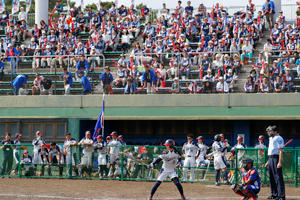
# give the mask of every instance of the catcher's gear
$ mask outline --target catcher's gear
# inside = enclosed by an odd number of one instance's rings
[[[164,144],[166,146],[168,146],[172,148],[175,146],[175,141],[172,139],[167,139]]]
[[[254,160],[250,158],[246,158],[242,160],[242,167],[246,170],[248,170],[253,166]],[[248,164],[251,164],[251,167],[249,168],[248,169]]]
[[[242,185],[236,183],[232,185],[231,188],[235,193],[241,193],[242,191]]]
[[[276,125],[271,126],[271,125],[267,127],[266,131],[269,137],[272,137],[274,135],[274,131],[276,131],[277,133],[278,129]]]
[[[255,200],[257,199],[257,195],[253,194],[247,189],[247,185],[243,185],[245,186],[236,183],[235,184],[231,186],[232,190],[237,194],[243,197],[244,197],[243,200],[251,198]]]
[[[218,142],[221,141],[221,136],[218,134],[217,133],[214,137],[214,140]]]

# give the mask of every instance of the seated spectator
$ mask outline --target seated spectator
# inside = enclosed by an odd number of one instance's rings
[[[244,85],[244,91],[247,93],[254,93],[255,89],[255,85],[252,77],[250,76],[248,76],[247,80]]]
[[[260,92],[265,93],[270,93],[272,91],[270,86],[269,79],[265,77],[265,79],[264,77],[262,83],[261,81],[259,88],[260,86]]]
[[[248,62],[246,62],[245,58],[249,58],[249,62],[250,64],[251,62],[251,61],[253,53],[253,48],[251,44],[249,44],[249,40],[246,40],[245,43],[242,48],[242,52],[241,59],[244,64],[247,64]]]
[[[88,74],[89,70],[89,65],[87,60],[86,60],[84,55],[82,54],[80,57],[80,59],[77,64],[76,66],[75,75],[77,80],[81,79],[79,78],[79,74],[81,71],[84,72],[84,76],[86,76]]]
[[[167,75],[166,70],[162,64],[159,64],[159,68],[156,68],[157,83],[157,87],[165,87],[166,83],[165,80],[166,82],[166,77]]]
[[[212,73],[211,69],[208,69],[207,72],[208,73],[204,76],[203,81],[208,81],[213,83],[214,81],[215,83],[215,79]]]
[[[252,69],[250,72],[250,76],[251,76],[255,84],[259,82],[260,81],[261,82],[260,78],[259,80],[258,77],[257,73],[255,69]],[[264,76],[263,74],[262,77]]]
[[[41,54],[41,50],[39,46],[38,45],[34,51],[32,63],[32,67],[33,71],[37,72],[36,71],[40,68],[40,65],[41,57],[40,57],[42,53]]]
[[[68,71],[69,70],[65,67],[63,70],[62,78],[63,78],[64,83],[65,95],[69,95],[73,84],[73,80],[72,73]]]
[[[188,87],[186,88],[191,94],[195,94],[200,92],[202,88],[198,87],[198,84],[196,80],[190,82]]]
[[[223,77],[221,77],[223,76],[219,77],[219,81],[216,85],[216,92],[219,93],[228,93],[229,91],[229,87],[227,83],[228,82],[225,82]]]
[[[134,83],[132,78],[127,78],[126,82],[127,82],[125,86],[124,93],[125,94],[135,94],[136,88],[136,87],[135,83]]]
[[[168,78],[171,79],[175,77],[178,77],[178,60],[175,54],[173,54],[171,59],[169,63],[169,67],[170,65],[169,69],[167,69]]]
[[[4,69],[5,67],[3,62],[1,58],[0,60],[0,82],[2,82],[4,74]]]
[[[203,85],[202,92],[203,93],[210,94],[214,91],[213,90],[212,82],[208,81],[205,81]]]
[[[22,20],[21,23],[21,25],[19,25],[19,32],[18,30],[17,35],[18,41],[25,41],[26,37],[28,33],[28,27],[25,20]]]
[[[53,86],[52,81],[49,77],[45,77],[41,82],[42,87],[42,91],[41,94],[44,95],[52,95],[53,93]]]
[[[11,73],[14,74],[16,74],[17,59],[19,57],[19,53],[15,47],[11,44],[10,45],[9,43],[8,48],[6,51],[6,55],[7,61],[10,65],[11,69]]]
[[[275,91],[275,92],[279,93],[284,91],[285,87],[284,81],[282,80],[281,76],[277,76],[275,81],[274,82],[273,86]]]
[[[224,80],[228,85],[230,92],[233,92],[233,86],[236,81],[237,78],[233,73],[232,69],[227,70],[229,71],[224,75]]]
[[[23,95],[27,93],[27,80],[28,76],[26,75],[18,75],[12,82],[12,86],[14,95]],[[22,89],[20,92],[21,87]]]
[[[184,56],[181,61],[180,65],[180,69],[179,72],[180,76],[183,80],[188,79],[189,79],[190,69],[192,62],[191,64],[191,59],[189,58],[187,53],[182,54],[184,55]]]
[[[155,72],[152,68],[150,68],[149,64],[146,64],[144,68],[145,70],[142,76],[142,81],[144,89],[145,88],[147,88],[147,94],[151,94],[155,93],[155,89],[157,78]]]
[[[123,30],[123,33],[121,39],[121,46],[122,44],[121,49],[122,47],[123,51],[127,51],[128,48],[129,50],[130,44],[130,38],[128,34],[127,36],[127,30]]]
[[[118,67],[117,74],[116,85],[119,87],[124,87],[126,82],[127,76],[127,72],[126,68],[123,68],[120,64]]]
[[[175,77],[173,82],[172,85],[172,89],[169,91],[172,92],[174,94],[176,94],[180,93],[181,89],[180,82],[179,83],[179,78],[177,77]]]
[[[53,59],[52,55],[53,57],[54,53],[52,50],[50,45],[48,45],[47,44],[46,49],[43,54],[44,57],[41,60],[41,66],[44,67],[50,67],[51,69],[51,71],[54,65]]]
[[[100,61],[99,52],[98,54],[94,46],[92,46],[91,49],[90,55],[88,59],[89,64],[91,67],[91,71],[94,71],[95,68],[100,66]]]
[[[62,66],[67,66],[67,57],[65,56],[66,54],[65,50],[62,48],[62,44],[58,44],[57,47],[57,49],[55,53],[56,57],[53,60],[54,65],[56,65],[57,61],[58,62],[61,69],[64,67]]]
[[[43,78],[39,73],[36,73],[36,77],[33,82],[32,91],[32,95],[39,94],[41,94],[42,89],[42,85],[41,85]]]
[[[90,94],[92,92],[92,88],[90,83],[88,79],[84,74],[85,74],[84,71],[79,71],[78,76],[81,80],[81,85],[82,83],[83,90],[81,94],[83,95]]]
[[[289,68],[288,67],[285,71],[286,75],[285,73],[285,83],[287,91],[287,92],[291,92],[294,87],[294,77]]]
[[[100,79],[102,86],[103,92],[106,94],[112,93],[113,76],[112,75],[110,72],[110,69],[107,65],[105,68],[105,72],[101,74]]]

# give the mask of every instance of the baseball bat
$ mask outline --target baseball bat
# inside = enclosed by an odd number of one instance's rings
[[[286,146],[292,142],[293,140],[294,139],[290,139],[289,141],[284,144],[284,146]]]

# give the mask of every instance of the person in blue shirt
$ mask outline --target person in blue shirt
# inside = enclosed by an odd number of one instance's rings
[[[187,14],[190,16],[192,16],[193,12],[193,8],[194,9],[192,5],[191,7],[191,1],[189,1],[188,0],[187,5],[185,8],[186,15]]]
[[[69,69],[65,68],[63,70],[62,78],[63,76],[64,83],[65,95],[69,95],[73,84],[73,80],[72,73],[67,70]]]
[[[266,20],[268,23],[269,29],[272,29],[273,27],[274,21],[273,16],[275,13],[275,7],[274,2],[270,0],[266,0],[266,2],[264,4],[262,8],[263,14],[264,16],[265,14]]]
[[[113,80],[113,77],[111,73],[110,74],[110,69],[107,65],[105,68],[105,72],[101,74],[100,78],[99,80],[101,81],[103,89],[103,91],[105,94],[109,94],[111,91],[112,86],[114,78]]]
[[[0,82],[2,82],[4,74],[4,64],[2,60],[0,60]]]
[[[63,12],[63,5],[59,3],[61,2],[57,1],[56,4],[55,8],[58,13],[61,14],[59,13]]]
[[[271,190],[271,194],[267,199],[285,200],[285,186],[283,176],[282,167],[283,153],[284,147],[285,147],[283,138],[279,135],[278,127],[275,125],[271,126],[268,126],[266,130],[267,133],[269,137],[268,160],[266,164],[265,163],[265,167],[269,169],[270,185]]]
[[[10,44],[9,43],[8,48],[6,51],[7,62],[9,62],[11,67],[11,73],[14,74],[16,73],[16,68],[15,70],[17,63],[17,58],[19,55],[19,53],[17,49],[12,46],[14,45]]]
[[[81,83],[83,88],[82,95],[84,95],[88,94],[92,92],[92,88],[90,83],[87,77],[85,76],[83,71],[80,71],[79,74],[79,78],[81,79]]]
[[[82,54],[80,57],[80,59],[77,64],[76,66],[75,75],[77,80],[79,79],[78,75],[79,77],[78,73],[82,71],[83,73],[84,71],[84,75],[85,77],[88,73],[89,69],[89,65],[87,60],[86,60],[84,55]]]
[[[251,198],[254,200],[255,200],[259,197],[256,195],[260,192],[261,184],[261,180],[258,172],[253,166],[254,161],[253,160],[249,158],[245,158],[242,162],[243,163],[242,174],[242,185],[237,184],[232,185],[232,188],[235,193],[243,197],[243,200],[245,200]]]
[[[23,87],[25,87],[26,90],[27,86],[27,80],[28,76],[26,75],[18,75],[12,82],[12,86],[14,95],[19,95],[19,89]]]
[[[156,75],[155,71],[151,68],[150,68],[149,64],[146,64],[145,66],[145,70],[142,76],[143,87],[147,88],[147,94],[149,94],[149,93],[151,94],[155,92],[154,88],[156,85],[157,78]]]

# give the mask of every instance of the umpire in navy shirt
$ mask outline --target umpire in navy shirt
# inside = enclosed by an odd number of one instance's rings
[[[273,125],[275,126],[268,126],[266,130],[269,136],[269,141],[268,156],[269,158],[265,166],[265,167],[269,167],[270,184],[271,188],[271,195],[267,199],[285,200],[285,188],[282,170],[282,164],[283,154],[284,142],[283,138],[279,135],[278,131],[277,126]]]

